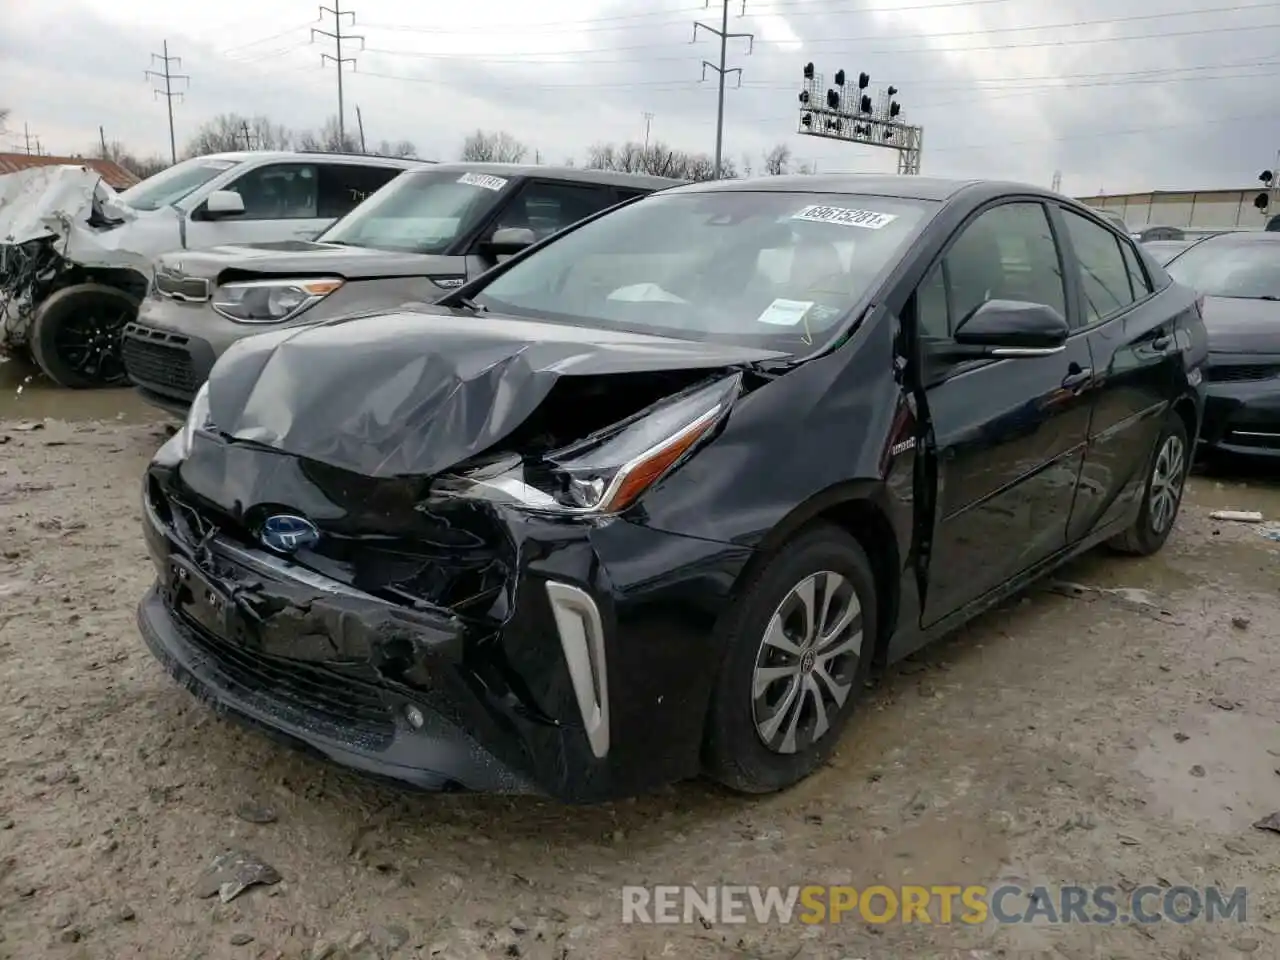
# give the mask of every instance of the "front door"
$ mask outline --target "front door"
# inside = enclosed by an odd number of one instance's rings
[[[228,244],[250,244],[294,239],[311,240],[331,222],[320,214],[320,178],[317,163],[278,163],[257,166],[222,188],[241,194],[245,209],[243,214],[215,219],[203,219],[203,202],[191,214],[187,229],[187,249],[201,249]]]
[[[933,524],[922,625],[927,627],[1063,548],[1088,433],[1092,365],[1086,336],[1074,335],[1061,352],[1046,356],[970,361],[934,369],[928,374],[925,401],[935,488]],[[950,338],[960,320],[988,299],[1040,302],[1068,316],[1062,256],[1043,203],[1028,199],[988,207],[961,228],[915,294],[916,323],[922,340]]]

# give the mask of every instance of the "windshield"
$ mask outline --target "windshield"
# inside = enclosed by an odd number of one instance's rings
[[[493,206],[509,182],[501,177],[471,173],[425,171],[400,176],[358,206],[319,237],[319,241],[361,247],[426,254],[443,254],[456,238],[472,229]]]
[[[179,201],[220,174],[236,165],[236,161],[196,158],[184,161],[140,182],[121,193],[118,198],[133,209],[144,211],[154,211]]]
[[[619,209],[568,233],[499,275],[473,298],[498,313],[697,340],[728,342],[799,353],[830,337],[939,205],[928,201],[831,194],[732,191],[656,195]]]
[[[1280,299],[1280,242],[1232,238],[1208,239],[1190,247],[1165,265],[1166,272],[1177,281],[1206,296],[1252,299]]]

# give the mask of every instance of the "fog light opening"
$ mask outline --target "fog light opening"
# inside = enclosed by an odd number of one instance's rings
[[[405,719],[412,728],[416,730],[421,730],[425,725],[426,718],[422,710],[413,704],[408,704],[404,710]]]

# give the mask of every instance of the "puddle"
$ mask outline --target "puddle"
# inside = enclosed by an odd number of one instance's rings
[[[166,413],[149,405],[131,388],[96,390],[69,390],[56,386],[32,367],[17,359],[0,358],[0,421],[53,419],[63,421],[114,421],[144,423],[167,419]]]
[[[1148,807],[1153,813],[1222,833],[1249,833],[1253,823],[1277,807],[1277,756],[1280,752],[1280,730],[1274,721],[1238,710],[1222,711],[1206,703],[1185,715],[1180,722],[1160,731],[1134,760],[1135,769],[1148,779],[1153,797]],[[1175,732],[1187,736],[1186,742],[1177,742]]]

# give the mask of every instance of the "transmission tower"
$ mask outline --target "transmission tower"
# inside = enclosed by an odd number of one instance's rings
[[[339,140],[342,149],[346,149],[343,80],[343,65],[348,63],[355,70],[356,61],[352,57],[343,58],[343,41],[359,41],[363,50],[365,38],[361,36],[343,33],[343,16],[351,16],[351,25],[355,23],[355,11],[341,11],[340,0],[334,0],[334,7],[320,6],[321,20],[327,12],[334,17],[334,28],[333,32],[312,28],[311,33],[312,43],[318,35],[334,40],[336,55],[321,52],[321,62],[331,61],[335,63],[337,72],[338,113],[337,117]]]
[[[153,97],[164,96],[167,104],[171,151],[171,162],[176,164],[176,143],[174,127],[173,104],[174,97],[181,98],[184,93],[173,90],[173,83],[178,80],[189,84],[190,76],[172,73],[172,65],[181,66],[181,58],[169,55],[167,51],[167,40],[164,40],[162,54],[152,54],[152,66],[158,61],[163,64],[163,70],[148,69],[145,73],[145,78],[150,81],[164,81],[164,89],[153,88]]]
[[[738,79],[738,86],[741,87],[742,68],[726,68],[727,44],[728,39],[744,38],[749,40],[748,54],[753,53],[754,37],[752,33],[729,33],[728,28],[728,16],[729,0],[722,0],[722,14],[720,30],[699,21],[694,21],[693,42],[697,40],[699,27],[720,39],[720,53],[718,65],[702,60],[702,80],[706,80],[706,73],[709,68],[718,75],[718,100],[713,178],[720,179],[722,160],[725,84],[727,74],[736,72]],[[745,15],[746,0],[742,0],[742,15]],[[710,6],[710,0],[706,0],[706,5]]]

